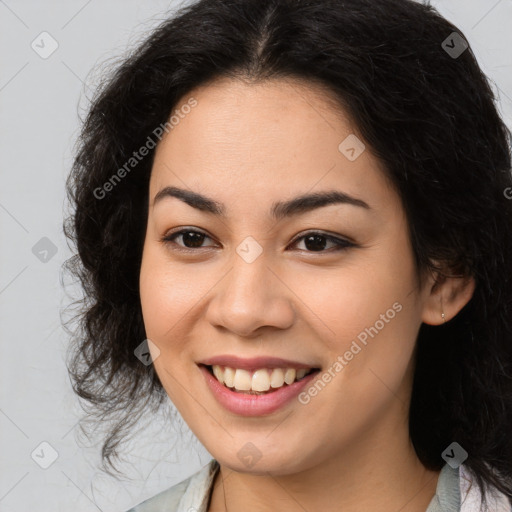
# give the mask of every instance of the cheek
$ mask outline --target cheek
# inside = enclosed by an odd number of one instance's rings
[[[166,348],[166,341],[183,322],[189,309],[195,298],[195,287],[179,277],[184,274],[173,269],[161,255],[158,249],[147,245],[144,250],[141,266],[140,277],[140,298],[145,327],[147,336],[155,342],[161,350]]]
[[[310,279],[306,275],[301,277],[302,289],[308,306],[317,318],[316,322],[333,364],[341,356],[346,361],[341,372],[345,376],[339,381],[356,382],[371,389],[378,379],[370,370],[384,379],[393,387],[398,386],[410,362],[421,321],[421,313],[416,288],[416,277],[412,256],[407,249],[406,241],[401,252],[402,244],[396,244],[394,251],[383,245],[367,252],[365,256],[357,259],[357,264],[347,265],[320,278],[318,274]]]
[[[193,273],[185,272],[174,264],[170,260],[156,243],[149,242],[145,244],[142,260],[140,274],[140,295],[142,308],[147,329],[153,330],[155,335],[160,336],[174,324],[179,318],[183,317],[185,313],[200,292],[197,287],[197,283],[193,283]]]
[[[200,298],[206,293],[192,282],[193,273],[186,273],[172,265],[162,249],[148,244],[144,249],[139,280],[141,305],[146,335],[159,349],[158,357],[153,359],[154,368],[168,395],[175,405],[185,411],[188,407],[186,398],[182,393],[182,386],[178,383],[186,380],[193,365],[188,340],[192,331],[191,324],[194,320],[194,305],[198,305]]]
[[[378,331],[390,330],[389,326],[402,323],[405,317],[410,319],[415,307],[415,294],[410,293],[414,288],[413,274],[403,265],[401,274],[393,273],[393,268],[384,261],[375,260],[371,266],[359,265],[352,268],[346,267],[321,275],[317,273],[303,273],[297,281],[296,285],[312,314],[317,317],[320,328],[327,335],[326,339],[353,339],[360,333],[377,323]],[[401,313],[396,311],[402,309]]]

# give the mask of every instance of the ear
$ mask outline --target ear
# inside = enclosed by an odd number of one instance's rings
[[[473,295],[475,288],[475,279],[471,276],[445,276],[438,273],[430,275],[425,285],[424,291],[425,297],[422,314],[422,321],[427,324],[432,325],[439,325],[449,321],[456,316],[459,312],[470,300]]]

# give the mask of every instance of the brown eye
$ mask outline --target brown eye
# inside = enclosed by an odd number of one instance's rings
[[[172,243],[182,248],[187,249],[193,249],[202,248],[203,240],[210,238],[204,233],[196,230],[188,229],[184,229],[166,236],[162,240],[163,242],[168,243]],[[176,243],[176,240],[181,238],[181,243]]]
[[[304,241],[304,245],[305,249],[299,249],[303,251],[315,253],[328,252],[337,252],[356,245],[346,240],[319,232],[310,232],[296,239],[291,245],[296,246],[300,241]],[[203,245],[206,239],[212,239],[207,235],[200,231],[192,229],[182,229],[165,236],[162,240],[163,243],[174,245],[176,249],[191,250],[211,247],[214,245]]]
[[[325,250],[328,243],[333,244],[335,251],[342,250],[354,246],[354,244],[346,240],[329,235],[324,234],[320,232],[311,232],[298,238],[294,241],[292,245],[296,245],[299,241],[304,240],[304,245],[307,252],[333,252],[331,251]],[[327,249],[332,249],[333,247],[327,247]]]

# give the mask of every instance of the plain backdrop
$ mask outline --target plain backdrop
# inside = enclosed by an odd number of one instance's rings
[[[210,456],[194,437],[183,422],[172,430],[158,417],[139,433],[126,449],[132,461],[123,467],[130,479],[115,479],[98,470],[99,445],[84,448],[75,438],[80,410],[71,388],[65,365],[65,355],[68,339],[61,326],[60,312],[68,301],[60,282],[61,265],[70,255],[62,230],[65,201],[64,181],[72,163],[73,147],[79,128],[79,114],[84,108],[98,78],[94,70],[107,60],[121,55],[182,4],[161,0],[112,0],[108,1],[90,0],[0,0],[0,226],[1,240],[0,263],[0,330],[1,342],[0,433],[0,512],[28,512],[88,511],[121,512],[192,474],[208,462]],[[437,0],[430,3],[464,32],[499,98],[499,108],[508,126],[512,128],[512,0]]]

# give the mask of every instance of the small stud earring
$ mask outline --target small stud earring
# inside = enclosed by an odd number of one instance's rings
[[[441,303],[441,310],[442,308],[441,316],[443,320],[444,323],[446,323],[445,315],[444,310],[442,304],[442,300]]]

